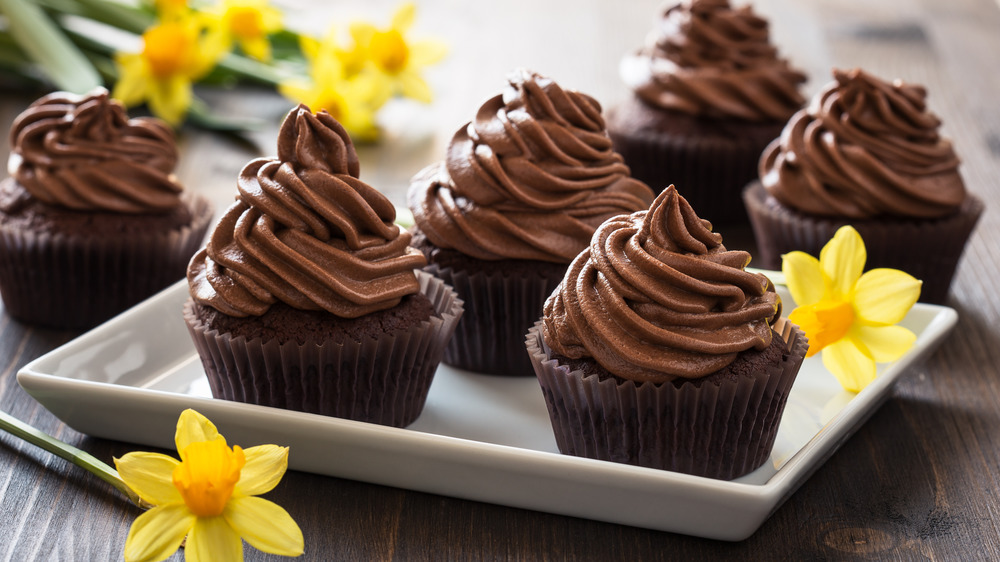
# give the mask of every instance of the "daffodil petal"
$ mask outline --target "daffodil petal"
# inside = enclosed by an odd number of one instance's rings
[[[246,38],[239,42],[240,46],[244,53],[253,58],[260,61],[267,62],[271,61],[271,48],[269,40],[265,37]]]
[[[371,41],[377,30],[374,26],[366,22],[354,22],[349,27],[349,32],[355,44],[360,48],[367,49]]]
[[[351,116],[343,122],[344,127],[348,130],[352,139],[356,144],[363,143],[369,143],[378,141],[380,134],[378,127],[373,120],[373,116],[369,113],[358,116],[353,111]]]
[[[266,33],[271,34],[282,30],[284,26],[283,20],[284,16],[281,10],[263,3],[261,11],[263,19],[263,27]]]
[[[197,519],[187,508],[184,503],[156,506],[142,514],[133,522],[127,537],[124,550],[124,557],[127,562],[161,560],[167,558],[177,550],[184,538],[196,523]]]
[[[282,478],[287,469],[288,448],[274,445],[263,445],[248,448],[243,450],[246,462],[241,471],[240,479],[234,489],[234,494],[247,496],[263,494],[273,489]]]
[[[351,134],[351,139],[357,144],[372,143],[378,141],[380,133],[378,126],[373,123],[358,123],[349,127],[345,125],[344,128],[348,130]]]
[[[191,80],[197,80],[212,70],[221,58],[226,55],[231,45],[231,41],[223,31],[221,27],[216,28],[209,28],[207,32],[202,35],[198,43],[197,58],[190,72],[186,77]]]
[[[428,39],[411,43],[409,56],[411,65],[419,67],[431,65],[441,61],[447,54],[449,50],[447,43],[437,40]]]
[[[843,299],[849,296],[856,282],[862,274],[866,260],[866,252],[862,238],[854,228],[848,225],[840,228],[822,250],[820,256],[820,264],[823,271],[831,282],[835,298]]]
[[[398,83],[403,96],[425,103],[430,103],[432,100],[432,93],[430,88],[420,75],[415,72],[408,71],[398,74]]]
[[[178,75],[165,80],[154,82],[149,92],[148,105],[153,113],[171,125],[176,126],[182,122],[191,102],[192,94],[190,81]]]
[[[130,452],[119,458],[114,459],[118,473],[122,480],[145,501],[153,505],[164,505],[183,501],[182,496],[172,482],[172,474],[175,467],[180,464],[178,460],[163,454],[146,452]]]
[[[190,532],[185,547],[185,562],[202,562],[227,561],[239,562],[243,560],[243,546],[238,532],[232,528],[223,516],[198,518]]]
[[[412,25],[415,18],[415,12],[416,8],[414,2],[404,2],[393,15],[391,21],[391,27],[402,33],[408,30]]]
[[[332,76],[336,79],[352,79],[374,65],[369,59],[364,49],[355,45],[352,49],[346,49],[334,48],[332,51],[334,60],[330,63],[326,63],[336,72]],[[317,65],[313,65],[313,70],[310,72],[314,75],[318,74]],[[324,81],[330,78],[323,78]]]
[[[149,78],[145,64],[140,56],[136,54],[127,54],[116,57],[116,62],[119,68],[119,78],[113,89],[112,97],[119,100],[127,107],[132,107],[140,104],[146,99],[148,88]]]
[[[893,269],[880,268],[866,272],[856,283],[854,299],[856,314],[862,322],[878,324],[895,324],[901,321],[919,298],[922,282],[907,273]]]
[[[352,80],[342,83],[338,89],[341,93],[352,110],[360,106],[372,113],[378,110],[391,98],[393,85],[393,81],[384,74],[376,72],[369,72],[357,76]]]
[[[794,251],[782,256],[782,270],[790,293],[797,306],[808,306],[816,303],[824,298],[824,284],[823,273],[820,267],[820,262],[815,257],[800,251]]]
[[[325,86],[332,82],[336,83],[342,81],[345,75],[345,66],[343,61],[335,51],[326,48],[322,48],[312,63],[310,71],[310,77],[318,84]]]
[[[310,83],[299,80],[294,80],[281,83],[278,87],[279,93],[285,97],[297,103],[303,103],[312,108],[313,104],[311,102],[313,87]]]
[[[203,415],[192,409],[186,409],[180,415],[177,424],[175,436],[175,443],[179,452],[184,450],[188,445],[194,442],[209,441],[225,438],[219,433],[215,425]]]
[[[916,336],[911,330],[896,325],[874,327],[855,324],[852,328],[852,336],[863,342],[865,346],[876,362],[884,363],[897,360],[911,348],[916,340]]]
[[[306,59],[312,61],[319,53],[321,42],[316,38],[304,35],[300,35],[299,40],[299,45],[302,52]]]
[[[844,338],[828,346],[822,351],[822,362],[828,371],[832,373],[844,388],[851,392],[859,392],[875,378],[876,372],[876,365],[874,359],[863,351],[851,338]]]
[[[167,21],[180,18],[184,16],[188,9],[187,0],[156,0],[154,3],[157,9],[157,15],[162,21]]]
[[[285,556],[298,556],[304,552],[304,540],[301,530],[285,509],[265,499],[254,497],[233,497],[225,509],[223,516],[232,528],[253,547],[264,552]]]

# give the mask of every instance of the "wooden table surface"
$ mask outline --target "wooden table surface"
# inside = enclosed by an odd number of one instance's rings
[[[757,559],[1000,560],[1000,294],[995,285],[1000,276],[1000,208],[1000,57],[1000,8],[994,0],[769,0],[754,3],[758,11],[771,19],[773,36],[783,52],[810,74],[809,95],[829,80],[831,66],[864,68],[882,77],[899,77],[928,86],[930,107],[943,118],[945,133],[954,138],[968,187],[987,201],[987,210],[969,243],[948,303],[960,313],[958,327],[932,357],[903,376],[886,403],[745,542],[727,543],[475,502],[291,471],[268,498],[285,507],[303,528],[308,560],[392,560],[538,559],[551,560]],[[401,104],[387,112],[386,140],[379,146],[362,148],[362,177],[401,204],[408,177],[424,165],[440,158],[453,130],[472,117],[479,104],[503,86],[505,73],[518,66],[533,68],[610,105],[627,94],[617,75],[618,58],[639,44],[659,13],[657,0],[610,2],[603,0],[513,0],[479,3],[430,0],[420,3],[416,32],[444,37],[453,47],[448,60],[427,74],[437,94],[430,108]],[[129,525],[139,513],[89,473],[4,434],[0,436],[0,560],[119,560]],[[246,91],[212,96],[234,112],[248,112],[268,118],[274,125],[242,142],[195,130],[182,130],[181,178],[190,189],[209,194],[220,212],[234,197],[236,172],[252,157],[273,153],[277,122],[290,105],[268,93]],[[66,427],[16,385],[15,373],[26,363],[79,334],[24,326],[4,314],[0,319],[0,408],[107,461],[143,446],[88,437]],[[0,95],[0,129],[4,130],[31,99],[20,92]],[[354,7],[349,4],[333,15],[363,15],[386,22],[394,3],[382,1]],[[248,547],[246,560],[276,559]],[[330,20],[299,14],[302,26]],[[309,9],[306,1],[289,9]]]

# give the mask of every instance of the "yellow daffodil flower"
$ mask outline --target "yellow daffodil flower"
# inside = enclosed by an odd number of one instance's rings
[[[344,62],[344,50],[337,44],[334,33],[330,32],[321,40],[303,36],[300,41],[302,51],[309,63],[309,78],[288,80],[279,86],[279,92],[294,102],[304,104],[316,112],[325,109],[347,129],[355,142],[370,142],[378,139],[378,130],[375,120],[375,114],[387,101],[391,93],[372,73],[351,69],[351,76]]]
[[[399,94],[428,104],[432,98],[431,89],[419,73],[425,67],[439,62],[448,52],[445,44],[437,40],[407,41],[406,34],[412,26],[415,15],[415,5],[411,2],[406,2],[393,15],[389,29],[382,30],[367,22],[354,23],[351,27],[351,34],[356,44],[381,75],[387,79],[393,94]]]
[[[155,0],[153,2],[158,18],[162,21],[168,21],[182,18],[190,13],[190,8],[188,4],[188,0]]]
[[[271,46],[268,36],[282,29],[282,14],[280,10],[270,5],[268,0],[225,0],[212,15],[220,19],[227,51],[234,41],[247,56],[266,62],[271,61]]]
[[[808,357],[822,351],[823,364],[849,392],[859,392],[876,377],[876,362],[890,362],[899,358],[912,347],[916,337],[911,331],[895,324],[901,321],[919,298],[922,282],[899,270],[885,268],[872,270],[862,274],[867,257],[863,239],[853,227],[844,225],[822,249],[819,260],[803,252],[795,251],[783,256],[782,268],[790,293],[798,306],[789,314],[789,320],[802,328],[809,340]]]
[[[192,83],[210,70],[224,53],[225,49],[218,31],[207,27],[201,18],[185,17],[159,23],[148,29],[142,36],[143,46],[140,53],[118,53],[115,58],[119,71],[119,77],[111,95],[129,107],[147,102],[152,112],[172,125],[179,125],[190,106],[192,97]]]
[[[287,470],[288,449],[270,444],[243,449],[238,446],[229,447],[212,422],[194,410],[188,409],[181,413],[177,425],[175,441],[181,461],[163,454],[144,452],[129,453],[114,461],[120,477],[143,500],[155,506],[135,519],[126,540],[125,557],[126,561],[163,560],[177,550],[186,536],[185,559],[192,562],[216,560],[242,560],[242,539],[260,551],[287,556],[299,556],[304,550],[303,534],[295,522],[283,508],[269,501],[254,496],[271,491]]]

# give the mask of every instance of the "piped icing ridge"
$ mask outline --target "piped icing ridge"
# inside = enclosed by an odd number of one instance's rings
[[[771,343],[772,325],[780,316],[781,301],[767,277],[743,270],[751,259],[747,252],[727,250],[709,222],[700,218],[672,185],[658,196],[649,209],[612,218],[599,227],[589,247],[574,260],[561,284],[545,303],[542,329],[545,342],[555,352],[569,358],[591,357],[616,376],[638,382],[663,382],[679,378],[696,378],[721,370],[747,349],[764,349]]]
[[[848,71],[834,69],[834,79],[811,102],[809,106],[792,117],[780,137],[765,150],[760,161],[760,175],[764,188],[782,204],[808,214],[863,219],[885,215],[924,218],[941,217],[955,212],[966,198],[965,186],[958,171],[959,161],[949,140],[939,135],[940,120],[927,109],[925,88],[896,80],[890,84],[859,69]]]
[[[784,121],[804,104],[805,100],[797,89],[806,79],[804,74],[792,68],[786,60],[778,57],[777,50],[770,42],[767,21],[754,13],[749,6],[732,8],[727,0],[691,0],[667,8],[656,29],[651,32],[643,48],[622,60],[621,73],[624,81],[643,101],[655,107],[715,118],[733,117],[753,121]]]
[[[409,247],[411,235],[394,224],[396,210],[389,199],[359,179],[359,162],[354,146],[344,128],[325,111],[315,114],[302,104],[287,115],[278,134],[278,158],[260,158],[249,162],[239,174],[237,199],[216,226],[206,247],[193,258],[187,271],[192,299],[234,317],[261,315],[277,300],[302,310],[325,310],[341,318],[352,318],[396,306],[404,296],[420,291],[414,270],[427,264],[421,252]]]
[[[506,91],[481,105],[474,120],[456,132],[448,148],[445,162],[429,167],[415,177],[407,198],[417,224],[433,244],[484,260],[521,259],[568,263],[587,245],[596,227],[609,216],[645,208],[654,196],[648,186],[630,176],[621,156],[613,150],[598,101],[584,94],[563,89],[550,79],[521,69],[509,75]]]
[[[172,131],[159,119],[142,117],[129,119],[122,104],[109,98],[107,90],[100,89],[84,96],[56,92],[38,99],[15,120],[10,131],[11,153],[8,164],[9,174],[34,198],[46,204],[82,211],[107,211],[125,213],[161,212],[178,206],[182,189],[172,174],[178,155]]]

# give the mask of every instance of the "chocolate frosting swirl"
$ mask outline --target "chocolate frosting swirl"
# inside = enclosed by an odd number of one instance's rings
[[[591,357],[616,376],[639,382],[662,382],[680,378],[697,378],[723,369],[743,350],[766,348],[771,343],[772,325],[780,316],[781,302],[768,278],[744,270],[750,259],[748,252],[727,250],[709,222],[699,218],[684,198],[671,185],[656,198],[649,210],[611,218],[599,227],[589,247],[573,262],[563,282],[544,304],[543,339],[553,351],[569,358]]]
[[[259,158],[248,163],[238,177],[238,196],[214,230],[205,249],[194,256],[187,271],[192,299],[234,317],[261,315],[277,300],[302,310],[325,310],[341,318],[352,318],[397,305],[403,297],[420,291],[414,270],[427,264],[421,252],[409,247],[411,235],[394,224],[396,210],[389,199],[359,179],[359,161],[354,147],[345,129],[324,110],[315,115],[302,104],[287,115],[278,134],[278,158]]]
[[[522,69],[508,77],[509,84],[504,92],[481,105],[474,120],[453,136],[445,162],[427,168],[413,180],[408,198],[416,223],[432,243],[483,260],[526,259],[568,264],[586,245],[597,226],[609,216],[645,208],[654,197],[649,187],[630,176],[621,156],[613,150],[598,102],[585,94],[562,89],[553,80]]]
[[[797,89],[806,79],[804,74],[791,68],[786,60],[778,58],[776,48],[769,43],[768,21],[755,14],[749,6],[733,9],[727,0],[690,0],[667,9],[657,27],[648,37],[646,45],[636,53],[623,59],[620,70],[624,81],[645,102],[656,107],[714,118],[732,117],[754,121],[784,121],[804,104],[804,99]]]
[[[172,174],[178,156],[172,131],[160,120],[152,118],[129,118],[121,104],[109,98],[107,90],[99,89],[83,97],[59,91],[38,99],[14,121],[10,134],[11,153],[8,165],[9,173],[34,198],[44,203],[84,211],[107,211],[125,213],[161,212],[178,206],[182,189]]]
[[[966,198],[965,186],[958,171],[959,161],[949,140],[939,135],[940,120],[926,107],[926,89],[897,80],[890,84],[856,68],[851,71],[833,70],[834,80],[813,99],[809,107],[795,114],[786,126],[781,136],[764,151],[760,163],[760,174],[764,188],[782,204],[808,214],[863,219],[886,215],[922,218],[939,217],[954,213]]]

